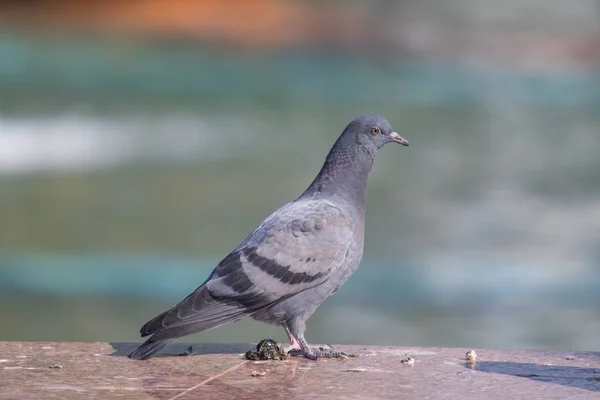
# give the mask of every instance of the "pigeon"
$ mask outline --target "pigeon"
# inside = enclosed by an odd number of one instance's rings
[[[140,330],[142,337],[151,336],[128,356],[132,359],[143,360],[152,357],[177,338],[221,326],[248,316],[261,322],[283,326],[290,340],[285,350],[310,359],[345,357],[344,353],[328,349],[311,347],[305,338],[306,322],[323,302],[338,290],[357,268],[363,253],[367,179],[377,151],[387,143],[394,142],[408,147],[408,142],[395,132],[384,117],[373,114],[356,117],[344,130],[331,149],[318,175],[306,190],[295,200],[286,204],[266,218],[247,238],[218,264],[204,283],[178,304],[147,322]]]

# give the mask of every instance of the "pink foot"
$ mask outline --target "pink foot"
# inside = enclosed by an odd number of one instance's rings
[[[291,343],[287,345],[282,346],[283,348],[283,352],[287,354],[288,353],[291,351],[297,351],[301,350],[301,348],[299,344],[293,336],[290,336]]]
[[[283,327],[285,328],[286,332],[291,343],[288,345],[284,345],[282,350],[287,354],[291,351],[297,351],[301,350],[301,346],[300,345],[294,336],[289,329],[286,323],[283,323]]]

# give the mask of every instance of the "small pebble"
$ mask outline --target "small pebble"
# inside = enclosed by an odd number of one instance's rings
[[[267,373],[266,372],[256,371],[252,371],[251,376],[254,377],[262,377],[266,376]]]
[[[471,350],[466,353],[466,361],[471,362],[476,362],[477,358],[477,354],[476,354],[475,350]]]
[[[367,370],[368,369],[360,368],[356,368],[352,369],[347,369],[341,370],[344,372],[366,372]]]
[[[415,361],[414,358],[410,357],[406,357],[408,358],[402,360],[401,363],[404,363],[410,365],[414,365]]]

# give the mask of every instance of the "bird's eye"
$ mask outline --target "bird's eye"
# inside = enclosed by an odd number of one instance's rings
[[[370,131],[372,135],[376,135],[380,133],[380,129],[378,127],[374,127],[370,129],[372,130]]]

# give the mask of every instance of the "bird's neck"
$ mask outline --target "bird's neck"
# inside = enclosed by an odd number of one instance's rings
[[[359,212],[364,213],[366,199],[367,185],[367,179],[373,163],[375,151],[366,147],[358,145],[349,146],[338,140],[328,155],[324,164],[318,175],[301,197],[310,197],[314,198],[331,197],[337,197],[357,207]]]

